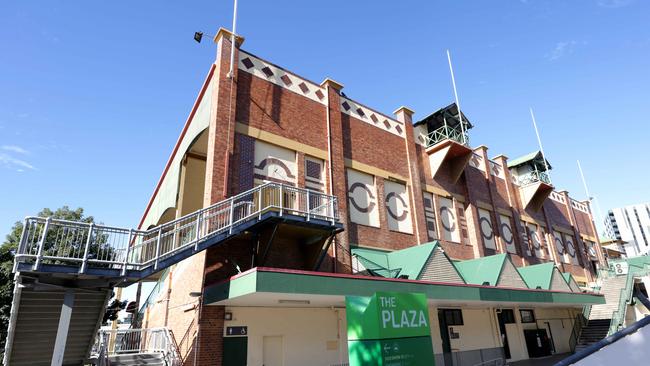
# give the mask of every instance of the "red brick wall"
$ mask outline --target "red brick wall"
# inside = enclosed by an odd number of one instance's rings
[[[237,88],[237,121],[259,129],[297,141],[327,151],[326,107],[319,103],[245,72],[239,72],[239,76]]]

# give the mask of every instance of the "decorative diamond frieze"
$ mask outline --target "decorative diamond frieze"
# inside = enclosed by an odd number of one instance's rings
[[[284,88],[324,105],[326,104],[325,91],[321,86],[298,76],[257,57],[240,50],[239,55],[239,69]]]

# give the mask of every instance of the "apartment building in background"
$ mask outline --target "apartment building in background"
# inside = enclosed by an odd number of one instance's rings
[[[612,239],[622,240],[626,242],[624,246],[628,257],[630,257],[647,254],[650,249],[650,203],[642,203],[609,210],[604,222],[607,236]]]

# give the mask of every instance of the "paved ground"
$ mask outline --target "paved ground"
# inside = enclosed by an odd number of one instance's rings
[[[559,354],[546,357],[543,358],[531,359],[509,363],[507,364],[510,366],[550,366],[571,355],[570,353],[566,353],[562,354]]]

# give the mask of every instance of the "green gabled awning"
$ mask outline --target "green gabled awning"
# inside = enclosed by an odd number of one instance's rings
[[[351,254],[357,258],[365,268],[374,274],[384,277],[393,278],[401,277],[411,279],[417,279],[434,250],[438,246],[438,242],[434,241],[400,250],[391,252],[376,249],[355,247],[351,248]]]
[[[572,273],[561,272],[562,276],[566,282],[573,292],[581,292],[581,289],[574,278],[571,274]]]
[[[391,268],[401,268],[400,276],[407,276],[408,279],[417,279],[422,271],[429,258],[432,254],[438,244],[437,242],[432,242],[392,252],[388,256],[389,264]]]
[[[507,164],[508,168],[512,168],[520,166],[529,163],[538,165],[540,167],[545,167],[543,154],[538,150],[514,159],[510,160]],[[548,165],[548,169],[553,169],[547,159],[546,164]]]
[[[530,289],[534,289],[538,287],[546,290],[550,289],[552,277],[555,269],[555,264],[552,262],[545,263],[518,268],[519,273],[526,283]]]
[[[469,260],[454,262],[457,269],[467,284],[483,285],[483,284],[487,283],[491,286],[496,286],[498,283],[499,277],[504,264],[507,259],[507,254],[500,254]]]

